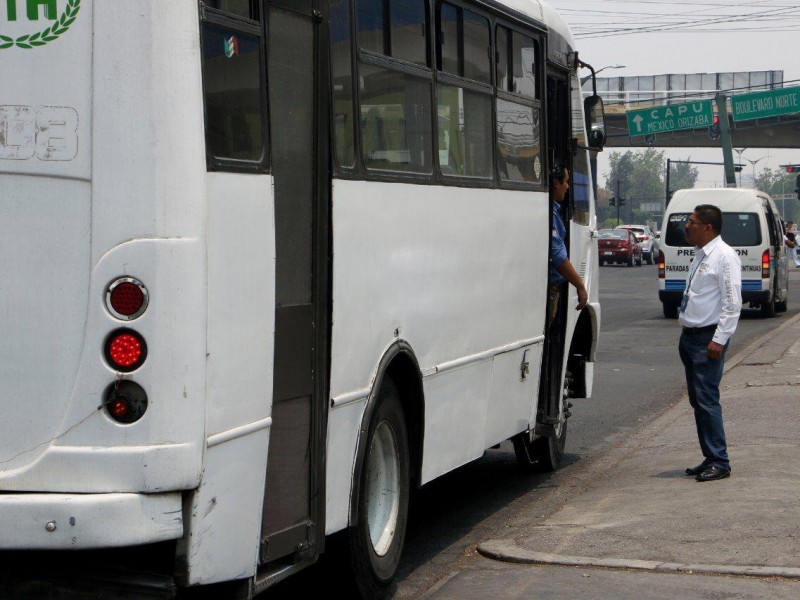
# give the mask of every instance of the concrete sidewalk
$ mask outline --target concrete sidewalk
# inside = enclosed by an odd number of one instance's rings
[[[727,479],[699,484],[683,470],[702,461],[692,411],[687,400],[680,403],[600,459],[584,481],[574,483],[581,488],[562,503],[554,502],[550,514],[540,515],[534,507],[519,514],[499,537],[478,545],[481,555],[504,562],[636,570],[640,572],[708,574],[800,578],[800,386],[800,315],[783,324],[782,329],[761,338],[728,361],[722,383],[722,402],[733,475]]]

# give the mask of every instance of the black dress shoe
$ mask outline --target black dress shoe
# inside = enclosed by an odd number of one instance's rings
[[[731,472],[730,469],[724,469],[720,467],[712,465],[696,476],[696,480],[700,482],[711,481],[729,477]]]
[[[685,469],[685,474],[691,476],[696,476],[706,470],[710,466],[704,462],[694,467],[690,467]]]

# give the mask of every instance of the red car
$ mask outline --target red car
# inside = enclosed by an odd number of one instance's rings
[[[626,229],[605,229],[598,231],[598,247],[599,263],[601,267],[605,263],[624,263],[630,266],[636,265],[641,267],[642,263],[642,248],[641,244],[637,239],[634,233]]]

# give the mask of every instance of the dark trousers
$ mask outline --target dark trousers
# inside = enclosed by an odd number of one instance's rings
[[[727,350],[727,343],[720,359],[710,359],[707,355],[707,347],[715,332],[711,332],[689,334],[682,333],[679,345],[679,351],[685,370],[689,399],[694,411],[698,437],[702,452],[705,458],[704,463],[726,469],[730,469],[720,401],[719,386],[723,371],[725,354]]]

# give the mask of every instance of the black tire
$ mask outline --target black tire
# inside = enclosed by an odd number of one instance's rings
[[[641,255],[640,256],[636,264],[637,266],[641,267],[643,264],[643,259]]]
[[[663,314],[665,318],[670,319],[674,319],[678,317],[678,311],[679,307],[676,304],[665,302],[662,303]]]
[[[358,512],[357,524],[347,529],[349,560],[356,589],[361,597],[367,599],[382,597],[393,579],[400,561],[407,524],[409,491],[409,474],[410,470],[408,440],[405,418],[397,389],[390,377],[386,376],[382,384],[367,435],[365,454],[359,471]],[[393,509],[388,511],[383,528],[375,528],[385,519],[376,517],[379,523],[373,523],[373,530],[370,529],[370,502],[377,498],[384,500],[391,497],[397,501],[396,515],[392,516]],[[393,467],[387,467],[387,463],[376,463],[386,453],[397,462]],[[377,472],[374,467],[381,465]]]
[[[553,471],[559,468],[563,457],[567,434],[567,426],[568,422],[566,419],[561,425],[559,431],[559,435],[552,437],[543,437],[539,438],[533,442],[534,454],[538,458],[540,471]]]
[[[599,265],[601,268],[604,264],[604,261],[605,260],[601,259],[599,261]]]
[[[767,318],[772,318],[776,316],[776,295],[774,290],[773,290],[769,301],[761,304],[761,313],[762,317]]]
[[[654,261],[653,260],[653,255],[652,250],[651,252],[647,254],[646,261],[648,265],[652,265]]]
[[[632,267],[634,264],[634,259],[632,254],[631,257],[628,259],[627,259],[626,263],[628,267]]]
[[[780,313],[786,312],[788,309],[788,288],[787,291],[787,297],[784,301],[776,302],[776,311]]]

